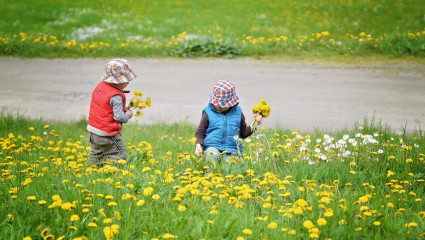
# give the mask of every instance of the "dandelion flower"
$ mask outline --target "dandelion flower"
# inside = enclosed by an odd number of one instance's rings
[[[323,218],[320,218],[317,220],[317,224],[320,226],[325,226],[327,224],[327,220]]]
[[[186,211],[187,208],[183,205],[179,204],[178,207],[178,211],[182,212]]]
[[[313,222],[309,220],[305,220],[307,221],[304,221],[303,226],[308,229],[315,227],[314,226]]]
[[[99,226],[94,222],[90,222],[88,225],[88,227],[95,228]]]
[[[70,221],[72,222],[80,220],[79,216],[75,214],[70,217]]]
[[[246,235],[251,235],[252,233],[253,232],[249,229],[244,229],[243,228],[242,233]]]
[[[276,229],[278,226],[276,222],[270,222],[268,225],[268,229]]]
[[[149,196],[152,195],[153,191],[153,188],[149,187],[148,187],[144,189],[143,193],[145,196]]]
[[[153,196],[152,194],[152,199],[155,200],[159,200],[160,199],[160,195],[156,194],[154,194]]]
[[[108,224],[112,223],[112,219],[110,218],[105,218],[103,221],[104,224]]]
[[[382,223],[378,221],[374,221],[373,224],[375,226],[380,226],[381,224]]]
[[[140,200],[137,202],[137,206],[141,206],[145,204],[145,200]]]
[[[162,235],[162,238],[165,239],[174,239],[177,237],[169,233],[166,233]]]
[[[44,238],[45,237],[48,235],[49,231],[49,230],[50,229],[46,228],[42,230],[41,234]]]
[[[36,197],[34,196],[29,196],[28,195],[27,200],[31,201],[35,201],[36,199]]]
[[[110,200],[114,199],[115,198],[111,195],[107,195],[106,197],[105,195],[105,199]]]

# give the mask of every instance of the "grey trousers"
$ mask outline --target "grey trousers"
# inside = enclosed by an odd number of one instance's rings
[[[111,163],[112,161],[114,166],[119,166],[118,161],[122,159],[127,161],[127,154],[125,146],[123,142],[121,134],[118,134],[114,136],[99,136],[90,132],[89,135],[89,140],[91,144],[91,150],[88,156],[88,165],[90,166],[95,165],[101,167],[106,164],[107,158]]]

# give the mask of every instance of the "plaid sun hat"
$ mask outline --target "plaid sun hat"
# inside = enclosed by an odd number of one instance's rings
[[[231,107],[237,104],[239,99],[235,91],[235,86],[231,81],[225,80],[220,80],[213,86],[213,91],[210,96],[209,102],[215,106],[219,106],[223,108],[227,107]]]
[[[128,60],[122,59],[113,59],[108,62],[107,63],[105,69],[105,74],[103,77],[103,81],[109,83],[114,83],[114,84],[130,82],[131,81],[138,76],[131,70],[130,66],[127,61]]]

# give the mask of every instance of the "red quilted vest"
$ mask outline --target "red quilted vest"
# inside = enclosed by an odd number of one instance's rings
[[[125,112],[126,97],[122,91],[102,81],[97,85],[92,94],[92,98],[90,106],[89,119],[89,125],[105,132],[113,136],[117,135],[121,130],[121,123],[115,121],[113,117],[113,109],[110,105],[110,99],[115,95],[120,95],[123,99],[123,111]]]

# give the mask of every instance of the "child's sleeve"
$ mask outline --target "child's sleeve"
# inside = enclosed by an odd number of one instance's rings
[[[194,144],[201,144],[201,146],[203,146],[204,140],[206,136],[206,131],[209,125],[209,119],[207,113],[203,112],[201,120],[197,130],[195,134],[196,139],[196,143]]]
[[[115,121],[122,123],[127,123],[129,119],[128,115],[123,111],[123,100],[121,96],[117,95],[114,95],[110,100],[110,105],[113,109],[113,117]]]
[[[240,137],[243,138],[249,137],[254,132],[250,126],[246,123],[244,114],[242,112],[241,116],[241,120],[240,133]]]

